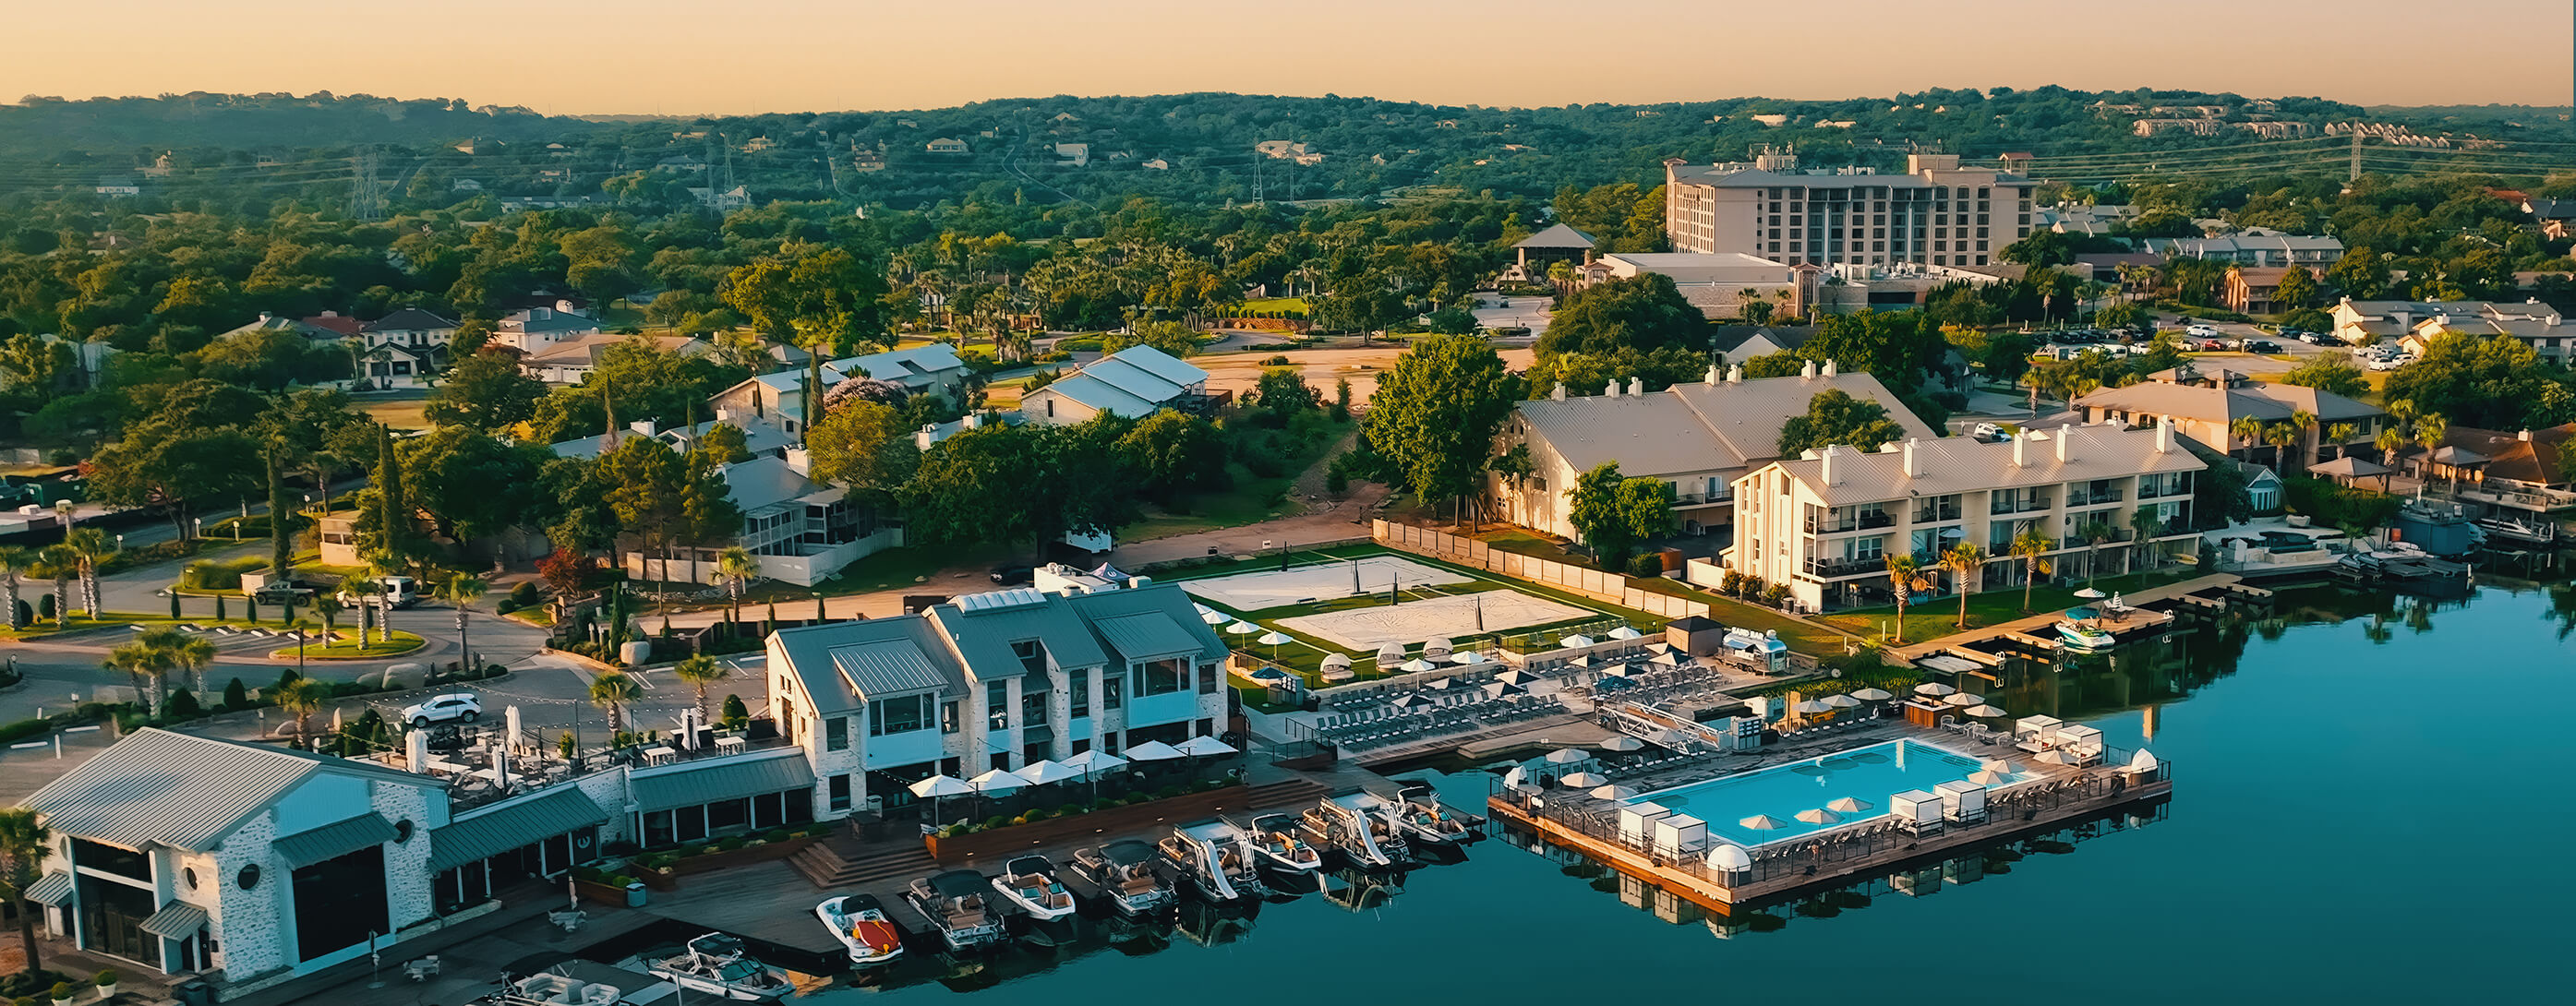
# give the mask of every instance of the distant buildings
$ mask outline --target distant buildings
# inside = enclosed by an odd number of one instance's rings
[[[2295,385],[2255,380],[2226,370],[2204,371],[2188,365],[2149,375],[2145,381],[2123,387],[2100,389],[2079,397],[2074,404],[2087,423],[2118,422],[2137,427],[2171,422],[2176,432],[2212,449],[2280,467],[2278,452],[2258,438],[2239,439],[2232,427],[2248,417],[2268,426],[2287,423],[2302,412],[2315,418],[2315,425],[2300,432],[2298,464],[2314,463],[2324,448],[2340,450],[2371,442],[2385,417],[2383,410],[2341,395]],[[2326,434],[2333,426],[2348,423],[2357,429],[2353,440],[2336,444]],[[2302,470],[2295,466],[2281,470],[2294,475]]]
[[[2219,237],[2195,238],[2146,238],[2139,241],[2140,250],[2172,257],[2184,257],[2249,266],[2276,266],[2301,265],[2320,270],[2332,265],[2343,256],[2345,248],[2341,240],[2328,236],[2302,236],[2257,229],[2243,233]]]
[[[1512,265],[1506,267],[1500,279],[1507,282],[1542,282],[1547,279],[1550,266],[1556,262],[1580,263],[1588,261],[1596,243],[1588,236],[1565,224],[1557,223],[1532,234],[1513,245],[1515,259]]]
[[[2230,310],[2248,314],[2274,314],[2288,307],[2277,302],[2281,279],[2292,269],[2306,270],[2315,279],[2316,271],[2304,265],[2269,267],[2253,267],[2237,265],[2228,269],[2225,299]]]
[[[929,344],[827,362],[821,369],[822,388],[813,391],[819,395],[852,376],[863,376],[900,384],[915,394],[940,394],[954,403],[962,403],[966,367],[949,344]],[[788,433],[801,435],[804,416],[807,374],[801,366],[769,374],[757,375],[718,393],[709,400],[713,407],[778,423]]]
[[[1677,158],[1667,161],[1666,214],[1668,237],[1675,252],[1750,255],[1778,262],[1819,265],[1912,263],[1949,266],[1988,265],[1995,251],[2027,234],[2032,226],[2031,179],[1990,170],[1961,168],[1957,154],[1910,154],[1905,175],[1881,175],[1852,168],[1834,172],[1801,172],[1795,154],[1765,150],[1753,162],[1692,165]]]
[[[2334,334],[2347,343],[2363,345],[2383,339],[2428,338],[2444,329],[2478,335],[2509,335],[2524,340],[2545,354],[2564,355],[2570,347],[2563,341],[2576,333],[2564,331],[2556,309],[2536,301],[2520,304],[2480,301],[2433,301],[2353,300],[2347,297],[2329,310],[2335,322]]]
[[[1030,421],[1050,425],[1073,425],[1104,413],[1137,420],[1166,408],[1191,408],[1205,395],[1206,371],[1149,346],[1132,346],[1062,376],[1022,397],[1020,412]]]
[[[926,152],[934,154],[964,154],[968,152],[968,146],[963,140],[947,137],[931,139],[923,146]]]

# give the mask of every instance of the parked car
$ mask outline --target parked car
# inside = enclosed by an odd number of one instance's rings
[[[2205,352],[2224,351],[2230,347],[2225,340],[2217,338],[2200,338],[2190,343],[2191,348]]]
[[[2008,438],[1998,424],[1988,422],[1976,424],[1970,431],[1970,435],[1976,439],[1992,442],[2001,442]]]
[[[2281,345],[2274,340],[2249,340],[2245,345],[2246,351],[2258,354],[2280,354],[2284,351]]]
[[[456,721],[471,723],[478,719],[482,711],[479,697],[470,693],[453,693],[432,697],[420,703],[405,708],[401,715],[402,721],[410,724],[416,729],[425,727],[432,723]]]
[[[380,597],[394,608],[405,609],[415,606],[421,599],[420,585],[416,579],[406,576],[387,576],[372,580],[377,589],[375,596]],[[355,606],[361,599],[361,594],[354,587],[370,581],[357,581],[344,584],[337,597],[344,606]]]
[[[1007,586],[1028,583],[1033,579],[1034,567],[1025,563],[1012,563],[994,567],[988,575],[994,584]]]
[[[2285,337],[2293,337],[2303,342],[2314,345],[2324,345],[2328,339],[2324,333],[2300,331],[2294,332],[2286,331],[2282,333]]]
[[[2371,371],[2392,371],[2412,361],[2404,357],[2381,356],[2372,356],[2367,359],[2366,368]]]
[[[2209,325],[2195,324],[2185,327],[2186,334],[2193,337],[2214,339],[2224,336],[2221,331]]]
[[[263,584],[251,596],[256,602],[268,604],[300,604],[314,596],[317,590],[311,585],[291,580],[281,580]]]

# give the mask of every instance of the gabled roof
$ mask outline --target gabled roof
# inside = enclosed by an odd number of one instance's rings
[[[835,668],[861,697],[869,700],[903,693],[941,690],[963,682],[962,676],[954,674],[954,664],[913,638],[891,638],[834,647],[830,653]]]
[[[897,661],[886,656],[890,651],[878,644],[894,643],[910,647],[926,665],[937,671],[944,685],[953,692],[964,689],[965,675],[940,631],[923,615],[901,616],[778,630],[772,637],[818,713],[829,714],[859,709],[868,698],[861,682],[850,673],[876,664],[890,669],[912,663],[908,660]],[[867,648],[867,656],[845,668],[840,651]],[[869,684],[882,688],[895,683],[892,679],[870,679]]]
[[[1103,382],[1138,399],[1158,404],[1179,396],[1183,389],[1180,383],[1166,379],[1130,361],[1112,356],[1092,362],[1081,369],[1078,375]]]
[[[2112,423],[2065,428],[2068,461],[2058,461],[2057,430],[2043,431],[2046,438],[2021,445],[2026,464],[2012,465],[2015,444],[1954,437],[1916,442],[1916,476],[1906,476],[1903,448],[1864,453],[1838,446],[1832,486],[1823,485],[1823,458],[1780,461],[1777,466],[1791,478],[1802,482],[1829,504],[1868,502],[1946,495],[1984,489],[2047,485],[2143,474],[2198,471],[2207,467],[2178,441],[2165,451],[2157,451],[2158,430],[2130,429]]]
[[[1805,414],[1814,395],[1838,389],[1856,398],[1877,403],[1911,436],[1931,438],[1940,435],[1911,412],[1871,374],[1853,373],[1831,376],[1766,378],[1714,384],[1691,382],[1638,396],[1587,396],[1522,402],[1517,408],[1532,438],[1542,440],[1579,473],[1615,461],[1625,475],[1663,477],[1741,469],[1776,456],[1780,430],[1789,417]]]
[[[1558,223],[1541,230],[1514,244],[1514,248],[1557,249],[1589,249],[1595,247],[1595,242],[1587,235],[1563,223]]]
[[[2252,383],[2226,388],[2149,381],[2118,388],[2101,389],[2080,397],[2075,403],[2083,407],[2137,415],[2166,416],[2226,426],[2239,418],[2250,417],[2268,422],[2289,419],[2295,411],[2308,411],[2323,423],[2384,415],[2380,409],[2347,397],[2301,386],[2273,383]]]
[[[1010,646],[1013,642],[1040,640],[1056,665],[1064,667],[1102,666],[1110,662],[1106,652],[1064,597],[1032,591],[1009,593],[1013,603],[986,606],[973,604],[965,597],[931,608],[926,613],[974,678],[985,681],[1025,676],[1026,669]]]
[[[947,343],[935,343],[832,361],[827,365],[845,374],[861,374],[879,380],[901,382],[908,378],[935,374],[964,367],[964,363]]]
[[[1208,372],[1154,347],[1141,344],[1125,348],[1107,357],[1143,370],[1162,380],[1183,388],[1202,384],[1208,379]]]
[[[2576,422],[2531,430],[2526,441],[2522,431],[2496,431],[2456,426],[2450,427],[2445,431],[2444,444],[2485,455],[2490,461],[2485,470],[2486,477],[2544,486],[2565,486],[2572,478],[2567,456],[2569,442],[2576,439]]]
[[[156,845],[203,852],[292,790],[320,774],[339,774],[380,782],[431,788],[445,785],[437,780],[370,763],[145,727],[30,795],[21,805],[37,810],[55,832],[137,848]]]
[[[727,465],[721,473],[730,499],[746,513],[789,501],[816,491],[821,487],[797,471],[782,458],[761,456],[746,462]]]
[[[1130,660],[1156,659],[1189,654],[1202,661],[1223,659],[1229,648],[1197,615],[1192,601],[1178,583],[1153,583],[1140,587],[1073,595],[1061,599],[1089,624],[1115,656]]]
[[[1051,392],[1096,410],[1127,418],[1142,418],[1156,411],[1157,403],[1140,398],[1099,379],[1079,373],[1050,383],[1031,395]]]
[[[403,308],[362,326],[362,332],[456,329],[458,324],[425,310],[417,308]]]

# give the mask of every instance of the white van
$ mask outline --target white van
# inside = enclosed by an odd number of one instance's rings
[[[404,576],[387,576],[371,581],[358,581],[374,583],[384,603],[398,609],[409,608],[417,604],[421,599],[419,583],[415,578]],[[361,602],[361,596],[348,586],[344,586],[339,595],[340,602],[346,606],[353,606]]]

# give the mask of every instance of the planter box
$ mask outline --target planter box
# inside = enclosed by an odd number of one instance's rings
[[[666,872],[638,867],[634,874],[650,887],[659,890],[672,890],[678,887],[677,878],[716,871],[736,866],[784,859],[820,840],[821,836],[808,835],[762,845],[684,857],[671,865]],[[623,890],[618,894],[622,904]]]
[[[1158,823],[1176,824],[1203,819],[1227,810],[1243,810],[1248,786],[1239,784],[1077,815],[944,838],[933,835],[923,838],[930,855],[944,863],[983,857],[1003,857],[1032,848],[1103,834],[1130,834]]]
[[[587,881],[575,880],[572,885],[576,893],[582,900],[607,906],[622,908],[627,906],[627,892],[624,887]]]

